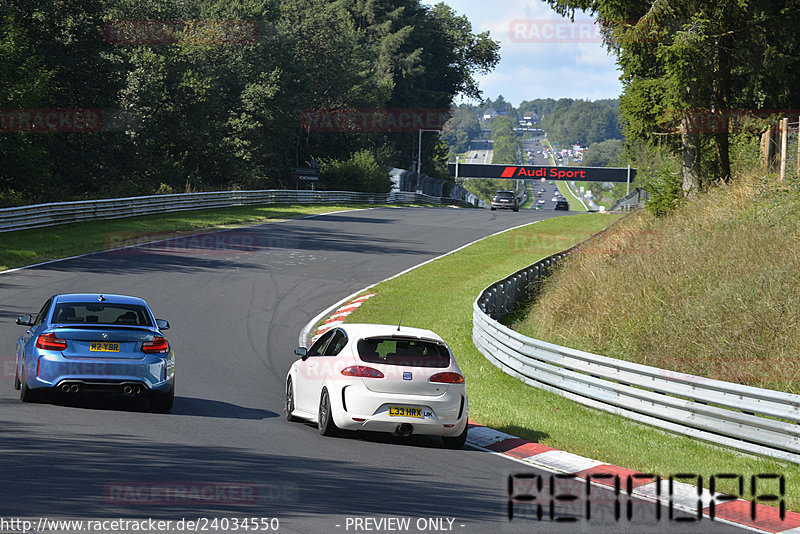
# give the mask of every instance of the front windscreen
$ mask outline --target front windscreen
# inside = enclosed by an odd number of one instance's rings
[[[376,363],[390,365],[438,368],[447,368],[450,364],[450,354],[448,349],[445,345],[432,341],[413,339],[391,338],[366,338],[359,341],[357,345],[358,354],[361,360],[368,363]]]
[[[152,326],[151,320],[144,306],[132,304],[104,303],[60,303],[56,305],[51,322],[61,324],[97,324],[131,326]]]

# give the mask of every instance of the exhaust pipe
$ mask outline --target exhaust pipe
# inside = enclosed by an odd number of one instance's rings
[[[70,386],[69,391],[72,393],[77,393],[79,390],[79,386],[76,384],[74,384]]]
[[[61,386],[61,390],[63,393],[67,393],[70,392],[71,388],[72,387],[68,384],[64,384]]]
[[[127,395],[129,395],[132,393],[133,389],[130,385],[127,385],[123,387],[123,393]]]
[[[409,423],[400,423],[396,429],[395,434],[399,436],[405,437],[410,436],[413,432],[413,425]]]
[[[138,385],[133,387],[132,391],[134,395],[138,395],[141,393],[141,389]]]

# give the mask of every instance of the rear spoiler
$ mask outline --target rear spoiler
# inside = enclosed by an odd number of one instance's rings
[[[54,328],[88,329],[96,329],[100,328],[105,329],[115,329],[138,330],[151,331],[157,327],[153,326],[125,325],[119,325],[99,323],[93,323],[89,324],[83,323],[58,323],[51,325]]]

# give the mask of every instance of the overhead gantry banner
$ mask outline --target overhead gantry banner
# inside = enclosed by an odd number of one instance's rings
[[[633,182],[636,174],[636,169],[601,167],[555,166],[545,166],[529,165],[521,166],[498,164],[466,164],[458,164],[458,177],[469,178],[498,178],[521,179],[568,180],[603,182]],[[448,168],[450,175],[456,176],[456,167],[455,163],[449,163]]]

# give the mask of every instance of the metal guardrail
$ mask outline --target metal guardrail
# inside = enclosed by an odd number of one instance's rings
[[[44,227],[91,220],[112,219],[171,212],[259,204],[365,203],[370,204],[412,203],[421,202],[437,205],[448,205],[473,206],[467,202],[455,199],[442,198],[409,192],[373,193],[338,191],[313,191],[258,190],[254,191],[227,191],[200,193],[158,195],[113,199],[51,203],[0,209],[0,232]]]
[[[541,388],[591,407],[617,414],[673,432],[748,452],[800,463],[800,395],[741,385],[657,368],[602,356],[529,338],[499,323],[522,302],[536,298],[544,281],[558,262],[574,251],[574,247],[535,263],[486,288],[475,301],[473,307],[473,341],[482,354],[500,369],[534,387]]]
[[[637,187],[627,195],[616,200],[610,207],[609,211],[629,211],[637,208],[646,202],[649,198],[649,193],[641,188]]]

